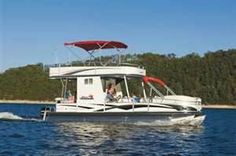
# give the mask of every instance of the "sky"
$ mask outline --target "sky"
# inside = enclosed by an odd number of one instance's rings
[[[109,40],[122,41],[128,45],[127,53],[156,52],[154,53],[165,54],[174,53],[178,56],[183,56],[192,52],[196,52],[202,55],[207,52],[222,49],[236,48],[236,0],[230,0],[144,0],[112,0],[41,0],[37,1],[31,0],[0,0],[0,73],[9,68],[38,63],[51,64],[75,60],[67,49],[63,46],[64,42],[87,40]],[[80,56],[86,55],[83,50],[75,49],[75,51]]]

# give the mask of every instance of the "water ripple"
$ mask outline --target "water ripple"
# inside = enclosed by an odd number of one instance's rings
[[[116,124],[94,123],[82,123],[72,122],[58,123],[40,122],[20,120],[0,120],[0,155],[103,155],[158,155],[210,155],[236,155],[236,126],[236,114],[235,110],[208,110],[204,112],[207,114],[207,118],[202,127],[168,126],[133,125]]]

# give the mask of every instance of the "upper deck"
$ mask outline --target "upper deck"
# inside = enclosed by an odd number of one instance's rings
[[[98,51],[104,49],[115,49],[118,53],[117,57],[115,57],[108,61],[104,63],[100,62],[100,66],[95,63],[94,66],[84,66],[62,67],[51,67],[49,70],[49,77],[52,78],[72,78],[81,77],[96,76],[107,77],[111,76],[112,77],[129,76],[138,77],[142,77],[146,75],[146,70],[142,68],[138,67],[128,66],[129,65],[122,66],[121,59],[121,53],[120,49],[125,49],[129,46],[121,42],[115,41],[110,41],[94,40],[92,41],[82,41],[66,43],[63,45],[67,46],[78,47],[83,49],[90,55],[89,64],[91,64],[91,63],[95,57],[93,54]],[[117,63],[115,66],[112,66],[108,65],[111,60]]]
[[[126,75],[127,76],[142,77],[146,75],[146,70],[142,68],[137,67],[125,66],[76,66],[72,67],[51,67],[49,70],[49,77],[52,78],[72,78],[90,76],[99,76],[103,77],[108,76],[117,77]]]

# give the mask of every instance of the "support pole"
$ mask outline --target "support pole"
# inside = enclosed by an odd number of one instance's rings
[[[144,82],[142,81],[141,85],[142,83],[143,93],[145,101],[147,101],[146,90],[145,92]]]
[[[62,88],[61,93],[61,97],[65,98],[64,97],[64,92],[65,88],[64,90],[65,86],[62,78],[61,80]]]
[[[128,100],[130,103],[130,96],[128,87],[127,80],[126,76],[124,74],[124,80],[127,94]]]
[[[164,97],[164,95],[159,91],[150,83],[148,82],[147,84],[149,85],[151,90],[150,89],[150,95],[153,93],[151,91],[154,90],[158,95],[159,96],[163,99]]]
[[[105,113],[106,109],[105,111],[106,103],[107,102],[104,102],[103,112],[104,111]]]
[[[64,90],[64,94],[63,98],[65,99],[66,98],[67,90],[68,79],[66,77],[66,80]]]

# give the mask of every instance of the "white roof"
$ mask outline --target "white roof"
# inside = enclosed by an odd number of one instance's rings
[[[78,67],[51,67],[49,70],[49,76],[52,78],[60,78],[67,77],[69,78],[87,76],[124,76],[122,75],[130,76],[134,76],[141,77],[146,75],[146,70],[141,68],[128,66],[82,66]]]

